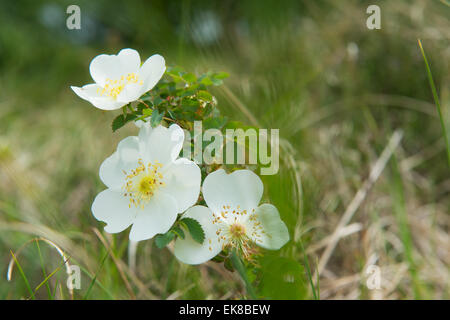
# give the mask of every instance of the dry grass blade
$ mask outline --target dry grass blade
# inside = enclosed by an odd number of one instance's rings
[[[330,239],[320,259],[317,271],[319,275],[321,274],[329,260],[340,238],[341,230],[347,225],[362,203],[373,185],[377,180],[384,169],[388,161],[399,144],[402,138],[403,134],[401,130],[396,130],[390,139],[387,145],[378,159],[373,166],[369,176],[362,186],[357,192],[352,200],[346,209]]]
[[[26,223],[22,222],[7,222],[0,219],[0,231],[17,231],[37,236],[41,239],[45,239],[52,243],[52,246],[55,245],[61,250],[70,253],[72,257],[79,261],[83,261],[85,265],[89,268],[93,266],[92,260],[84,248],[76,244],[71,240],[64,235],[54,230],[43,225]]]
[[[120,275],[120,276],[125,284],[127,290],[131,299],[136,299],[136,297],[130,284],[125,274],[121,264],[115,255],[112,251],[109,244],[108,244],[106,240],[102,235],[97,228],[93,228],[93,230],[96,235],[102,243],[114,262]]]
[[[221,88],[225,95],[232,103],[234,105],[245,115],[252,125],[257,126],[255,127],[260,127],[258,120],[256,119],[250,111],[233,93],[227,86],[223,85]]]
[[[125,284],[126,287],[131,299],[136,299],[136,296],[127,277],[128,276],[132,282],[139,290],[138,296],[141,295],[145,298],[149,299],[153,299],[157,298],[148,288],[144,283],[142,283],[133,271],[128,267],[126,263],[116,257],[116,256],[112,250],[110,245],[97,228],[93,228],[94,232],[99,239],[107,250],[118,270],[120,276]]]

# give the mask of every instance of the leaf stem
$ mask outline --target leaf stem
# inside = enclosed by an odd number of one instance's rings
[[[247,276],[246,269],[241,259],[238,255],[235,249],[231,251],[231,261],[234,267],[237,271],[245,284],[247,292],[247,293],[251,298],[252,300],[256,300],[258,299],[254,289],[250,281]]]

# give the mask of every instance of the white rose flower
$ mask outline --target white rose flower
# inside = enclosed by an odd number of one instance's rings
[[[204,198],[208,208],[203,206],[194,206],[187,210],[183,218],[189,217],[199,221],[205,233],[205,239],[202,245],[196,242],[188,235],[183,239],[178,238],[175,243],[174,253],[179,260],[187,264],[200,264],[209,260],[226,248],[236,248],[247,255],[251,244],[255,244],[267,249],[276,250],[282,247],[289,239],[288,229],[281,219],[276,207],[270,204],[263,204],[258,206],[263,193],[263,185],[261,180],[254,172],[247,170],[238,170],[228,175],[224,170],[220,169],[210,174],[205,178],[202,189]]]
[[[178,158],[184,139],[184,131],[175,123],[168,128],[161,126],[153,128],[147,123],[141,125],[139,136],[133,136],[125,138],[118,144],[117,151],[103,162],[100,168],[100,178],[108,188],[97,195],[92,205],[92,213],[96,219],[106,222],[105,231],[112,233],[121,232],[131,225],[130,240],[137,241],[148,239],[158,234],[167,232],[176,220],[177,214],[183,212],[197,202],[200,190],[201,177],[200,168],[193,162],[185,158]]]
[[[164,57],[156,54],[147,59],[142,66],[139,54],[136,50],[130,49],[123,49],[116,55],[110,55],[102,54],[95,57],[90,64],[90,73],[95,83],[86,85],[82,87],[71,87],[74,92],[83,99],[88,101],[98,108],[105,110],[113,110],[118,109],[129,103],[136,100],[156,85],[163,75],[166,69]]]

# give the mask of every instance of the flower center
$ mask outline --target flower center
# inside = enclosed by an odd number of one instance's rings
[[[159,187],[164,185],[164,182],[162,182],[163,176],[159,170],[163,167],[159,162],[144,164],[140,158],[138,161],[139,166],[135,169],[130,171],[130,173],[124,172],[126,176],[124,189],[125,189],[124,196],[130,199],[129,207],[133,206],[143,208],[146,203],[148,203],[151,198]]]
[[[254,208],[250,214],[239,206],[233,209],[228,205],[224,205],[219,214],[213,213],[213,219],[212,223],[218,225],[218,229],[216,233],[217,234],[219,243],[222,243],[222,249],[232,247],[237,249],[243,253],[247,259],[253,253],[252,246],[254,241],[259,242],[259,238],[263,232],[260,223],[256,219],[255,210]],[[247,231],[249,231],[254,240],[251,239]],[[209,250],[212,250],[211,245]]]
[[[245,234],[245,228],[242,224],[238,223],[233,223],[233,224],[229,226],[229,232],[231,236],[232,239],[238,239],[242,238]]]
[[[116,100],[118,95],[123,91],[124,87],[128,84],[134,84],[138,83],[139,85],[143,85],[143,81],[139,80],[139,76],[135,73],[128,73],[127,76],[123,76],[119,79],[113,79],[107,78],[106,83],[104,87],[97,90],[98,93],[103,96],[103,95],[108,96]]]

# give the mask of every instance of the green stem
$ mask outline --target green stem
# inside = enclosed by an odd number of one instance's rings
[[[251,299],[256,300],[258,299],[253,287],[250,282],[250,281],[247,276],[246,269],[241,259],[236,252],[234,249],[231,253],[231,261],[234,267],[237,271],[244,282],[246,287],[247,293],[251,298]]]

